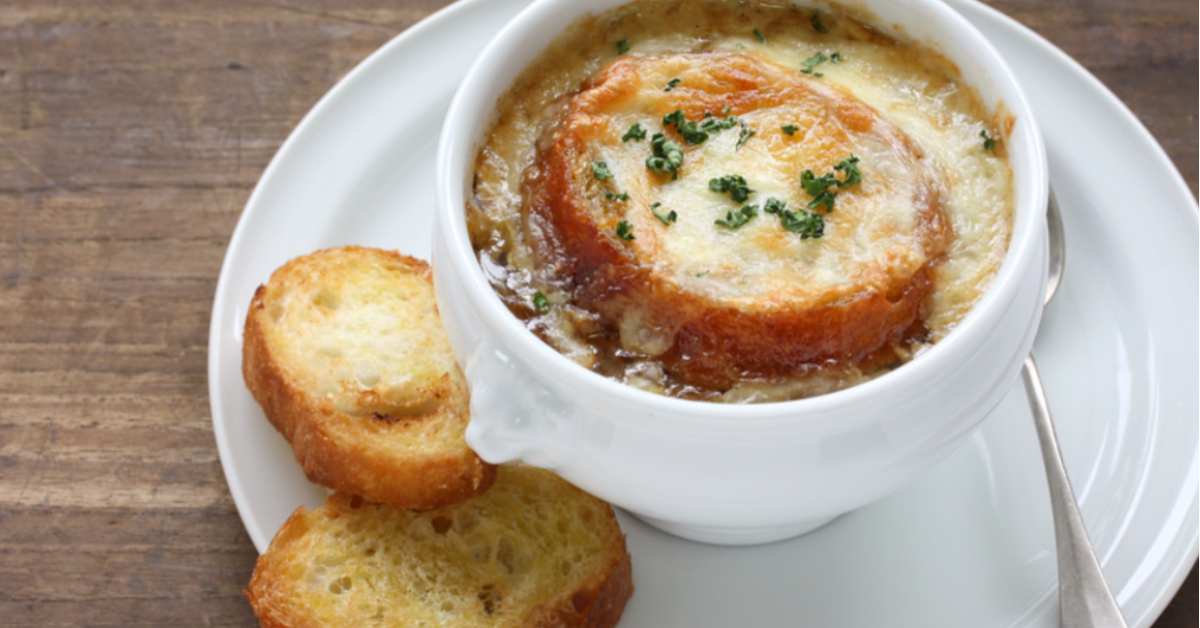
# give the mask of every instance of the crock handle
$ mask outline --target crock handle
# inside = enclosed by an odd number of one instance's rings
[[[576,407],[550,389],[510,356],[483,341],[468,358],[465,370],[471,393],[470,409],[471,415],[466,434],[467,444],[485,461],[496,464],[517,460],[539,467],[556,469],[567,460],[578,447],[580,426]]]

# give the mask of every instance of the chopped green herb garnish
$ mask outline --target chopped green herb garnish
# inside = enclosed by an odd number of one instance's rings
[[[801,174],[801,186],[814,199],[806,206],[811,209],[824,205],[827,213],[833,211],[834,199],[834,192],[828,188],[837,185],[837,180],[833,172],[817,177],[810,168]]]
[[[744,225],[758,214],[758,205],[746,205],[736,210],[728,211],[724,219],[716,219],[715,224],[731,229],[737,229]]]
[[[989,135],[987,130],[980,131],[980,135],[984,140],[983,146],[985,150],[992,150],[995,145],[995,139]]]
[[[533,296],[532,301],[537,310],[544,313],[549,311],[550,307],[549,299],[539,290]]]
[[[674,125],[678,133],[690,144],[700,144],[707,140],[710,133],[715,133],[742,123],[739,119],[733,117],[727,118],[713,118],[710,113],[706,113],[706,117],[700,122],[688,120],[682,110],[676,110],[661,119],[664,126]]]
[[[822,52],[818,52],[801,63],[803,67],[801,70],[802,73],[809,74],[818,77],[824,76],[820,73],[814,72],[815,67],[830,59]]]
[[[834,169],[841,172],[846,175],[844,179],[840,180],[837,184],[839,189],[847,187],[858,183],[862,181],[862,177],[861,172],[857,165],[860,159],[853,155],[835,165]]]
[[[815,12],[812,17],[811,22],[812,26],[816,32],[821,33],[827,33],[828,31],[827,27],[820,21],[820,12]]]
[[[801,239],[822,238],[824,229],[824,221],[821,215],[816,212],[803,210],[797,214],[786,209],[780,216],[783,228],[791,232],[800,234]]]
[[[630,46],[628,40],[621,40],[617,42],[617,46],[618,54],[622,55],[629,51]]]
[[[723,106],[723,110],[722,115],[728,116],[728,115],[730,111],[730,107],[727,103]]]
[[[594,176],[597,180],[605,180],[614,176],[608,169],[606,162],[600,161],[591,163],[591,169]]]
[[[687,120],[682,110],[677,110],[665,116],[662,121],[664,126],[674,125],[681,136],[690,144],[699,144],[708,139],[708,134],[698,122]],[[705,122],[707,122],[712,119],[706,119]]]
[[[739,135],[739,138],[734,149],[736,150],[740,149],[750,137],[754,136],[757,132],[748,127],[745,122],[741,122],[742,129]]]
[[[835,171],[839,171],[845,173],[845,178],[841,180],[837,179],[835,173],[828,173],[819,177],[811,170],[805,170],[801,175],[801,186],[813,199],[807,206],[810,210],[823,205],[827,213],[833,211],[835,194],[841,189],[862,182],[862,175],[857,165],[860,159],[852,155],[834,166]]]
[[[667,85],[663,91],[668,91],[668,92],[672,90],[681,83],[681,78],[674,78],[669,81]]]
[[[764,212],[779,216],[783,228],[788,231],[800,234],[801,239],[818,238],[823,237],[824,221],[820,214],[806,210],[795,212],[786,209],[786,203],[775,198],[769,198],[764,205]]]
[[[683,161],[683,152],[680,144],[666,140],[664,133],[655,133],[651,140],[651,145],[653,153],[651,157],[647,158],[646,164],[649,169],[657,174],[672,173],[672,179],[678,179],[678,171]]]
[[[644,140],[646,136],[646,131],[641,127],[639,123],[634,123],[621,138],[624,143],[630,140],[635,140],[637,141]]]
[[[830,61],[833,63],[839,63],[843,60],[839,52],[833,52],[830,56]]]
[[[758,29],[753,29],[753,33],[760,43],[766,43],[766,39]]]
[[[742,122],[736,117],[719,118],[711,117],[707,117],[699,124],[699,128],[709,133],[714,133],[736,126]]]
[[[616,227],[616,235],[620,238],[629,241],[635,239],[632,225],[626,220],[621,220]]]
[[[710,179],[708,186],[711,191],[719,193],[729,193],[732,200],[739,203],[747,201],[750,195],[754,193],[754,190],[748,187],[747,181],[740,175],[733,174],[718,178]]]
[[[789,124],[781,127],[781,130],[786,134],[790,136],[795,134],[799,127],[793,124]]]
[[[828,173],[818,178],[811,169],[803,171],[801,178],[801,184],[804,190],[811,196],[816,196],[830,187],[836,185],[837,179],[833,173]]]
[[[815,197],[807,206],[809,209],[814,209],[823,205],[827,214],[833,211],[835,199],[835,192],[828,190],[824,190]]]
[[[677,220],[677,211],[671,210],[666,213],[660,212],[657,208],[661,206],[661,202],[656,202],[649,206],[652,214],[665,225],[669,225]]]
[[[606,199],[610,201],[628,201],[630,198],[627,192],[623,192],[618,194],[611,192],[606,192],[605,195]]]

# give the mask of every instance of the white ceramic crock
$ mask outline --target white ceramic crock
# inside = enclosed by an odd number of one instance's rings
[[[466,372],[472,395],[468,443],[486,460],[497,463],[518,460],[551,469],[582,488],[671,533],[701,541],[728,544],[762,543],[801,534],[892,492],[947,455],[972,432],[1011,387],[1032,344],[1041,313],[1047,255],[1044,228],[1048,173],[1042,140],[1029,107],[1012,74],[993,47],[968,22],[938,0],[862,0],[852,3],[897,35],[934,46],[956,63],[990,108],[1003,103],[1017,120],[1006,140],[1014,176],[1016,209],[1013,237],[1002,268],[981,301],[953,333],[912,362],[880,378],[843,391],[798,401],[737,406],[667,398],[631,388],[584,369],[539,340],[505,307],[486,281],[468,237],[464,215],[475,155],[492,119],[492,106],[516,76],[571,22],[588,12],[601,12],[627,0],[537,0],[501,30],[470,69],[448,109],[438,152],[433,268],[440,309],[453,346]]]

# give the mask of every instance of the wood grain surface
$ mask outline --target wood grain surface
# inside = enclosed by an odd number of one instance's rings
[[[252,626],[256,623],[242,595],[256,556],[229,495],[212,435],[206,377],[206,346],[211,305],[223,256],[240,212],[268,161],[305,113],[334,83],[376,48],[446,3],[439,0],[219,0],[200,2],[177,0],[4,0],[0,2],[0,626]],[[1121,98],[1157,137],[1195,194],[1197,187],[1197,2],[1188,0],[989,0],[995,7],[1036,30],[1081,62]],[[1197,627],[1197,582],[1195,568],[1174,602],[1154,626],[1158,628]]]

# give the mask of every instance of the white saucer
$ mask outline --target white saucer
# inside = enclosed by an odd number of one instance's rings
[[[1173,595],[1198,555],[1198,426],[1198,225],[1195,201],[1173,166],[1137,120],[1085,70],[1035,34],[991,9],[968,0],[954,0],[952,4],[989,36],[1021,78],[1046,136],[1052,179],[1063,209],[1068,243],[1067,272],[1061,293],[1046,313],[1036,347],[1069,470],[1104,568],[1132,627],[1149,627]],[[899,493],[792,541],[749,548],[710,547],[673,538],[624,515],[637,589],[621,622],[622,628],[773,626],[975,628],[1057,625],[1053,534],[1041,462],[1023,392],[1015,388],[962,450]],[[273,160],[251,197],[232,239],[217,288],[210,336],[209,375],[214,428],[227,481],[249,535],[260,552],[297,505],[319,506],[326,493],[307,482],[284,441],[263,418],[240,378],[241,325],[254,288],[289,257],[349,242],[429,257],[435,143],[445,107],[475,53],[526,0],[464,0],[423,21],[376,52],[338,84],[304,119]]]

